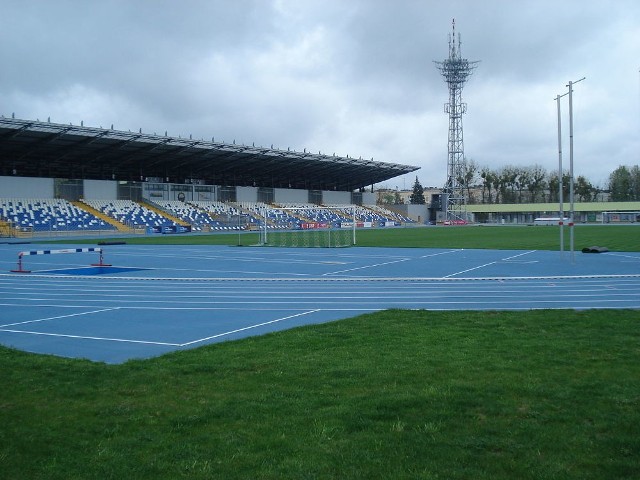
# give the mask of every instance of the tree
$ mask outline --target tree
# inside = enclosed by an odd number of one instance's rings
[[[378,204],[385,205],[393,205],[395,199],[393,193],[387,190],[383,191],[378,191],[378,201],[377,199]]]
[[[482,180],[482,203],[486,203],[490,204],[493,203],[492,191],[495,179],[497,178],[497,174],[493,171],[486,167],[481,170],[480,176]]]
[[[538,165],[527,167],[508,165],[495,170],[485,166],[479,169],[479,175],[481,183],[481,202],[489,204],[539,202],[557,202],[559,198],[559,180],[557,171],[548,172],[542,167]],[[586,202],[595,201],[602,190],[594,186],[583,176],[579,176],[574,183],[574,192],[580,201]],[[629,192],[629,200],[640,200],[640,169],[637,165],[632,168],[625,167],[629,179],[626,187]],[[570,178],[568,172],[563,172],[562,177],[563,202],[569,202],[569,194]],[[617,170],[610,176],[617,179],[621,176]],[[478,171],[476,166],[473,170]]]
[[[550,172],[548,182],[549,191],[549,195],[548,202],[559,202],[559,181],[557,172]],[[569,193],[570,177],[568,172],[563,172],[562,178],[563,186],[562,190],[563,194],[563,203],[568,202],[569,200]]]
[[[419,181],[417,176],[413,187],[413,191],[410,197],[410,204],[418,204],[422,205],[426,203],[424,196],[424,189],[421,185]]]
[[[630,187],[632,200],[636,201],[640,201],[640,168],[637,164],[630,168]]]
[[[516,180],[519,174],[515,166],[505,166],[498,175],[498,187],[497,189],[502,199],[502,203],[516,203],[517,198],[515,193],[517,185]],[[496,201],[498,203],[497,198]]]
[[[574,187],[575,189],[574,193],[576,194],[581,202],[588,202],[592,201],[596,194],[596,190],[594,186],[582,175],[577,177]]]
[[[534,165],[534,166],[530,168],[529,175],[530,179],[527,188],[529,192],[530,196],[530,201],[534,203],[536,202],[539,195],[542,201],[544,196],[544,191],[547,185],[545,179],[547,175],[546,170],[542,167],[538,165]]]
[[[466,192],[467,203],[471,204],[476,202],[473,201],[473,196],[471,192],[471,188],[476,178],[476,175],[478,168],[473,160],[468,160],[465,158],[458,173],[458,182]]]
[[[524,191],[528,190],[528,186],[531,182],[531,177],[530,170],[526,168],[519,168],[517,177],[516,182],[516,189],[518,193],[518,203],[524,203]]]
[[[627,201],[632,200],[632,182],[630,170],[625,166],[620,166],[610,174],[609,183],[610,197],[611,201]]]

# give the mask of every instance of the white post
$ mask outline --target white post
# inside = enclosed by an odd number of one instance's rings
[[[556,98],[557,105],[558,139],[559,165],[558,175],[559,185],[559,212],[560,216],[559,225],[560,235],[559,233],[560,243],[560,248],[561,258],[563,257],[564,247],[564,237],[563,233],[564,229],[564,221],[563,176],[562,153],[561,121],[561,115],[560,98],[565,95],[558,95]]]
[[[567,86],[569,89],[568,93],[569,97],[569,117],[570,139],[570,186],[569,190],[570,202],[570,216],[569,220],[570,236],[570,250],[572,263],[575,259],[574,252],[574,226],[575,222],[574,217],[574,184],[573,161],[573,124],[572,89],[573,84],[581,81],[585,79],[585,76],[576,82],[570,81]]]

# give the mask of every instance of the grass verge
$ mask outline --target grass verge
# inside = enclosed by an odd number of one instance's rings
[[[478,226],[459,227],[392,228],[378,229],[358,229],[357,234],[357,246],[380,247],[464,248],[540,250],[560,250],[559,227],[541,226]],[[199,245],[256,245],[259,241],[259,234],[255,232],[238,234],[213,234],[155,235],[120,238],[82,239],[50,241],[42,241],[42,243],[71,243],[94,244],[98,241],[125,241],[129,244],[143,244],[147,245],[166,244]],[[640,226],[632,225],[581,225],[574,228],[574,249],[579,252],[583,247],[604,246],[613,251],[640,252]],[[567,252],[570,248],[570,236],[568,227],[564,228],[564,247]]]
[[[111,365],[28,354],[0,347],[0,478],[29,479],[325,478],[568,479],[637,478],[640,474],[640,312],[619,310],[559,311],[544,310],[524,312],[459,312],[389,311],[171,354],[155,359]]]

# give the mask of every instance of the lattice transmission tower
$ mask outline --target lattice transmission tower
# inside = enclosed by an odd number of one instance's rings
[[[462,115],[466,112],[466,104],[462,102],[462,90],[467,79],[476,67],[478,61],[472,61],[462,58],[460,49],[461,43],[459,33],[456,41],[455,18],[452,22],[452,32],[449,36],[449,57],[443,61],[435,61],[448,86],[449,94],[449,102],[444,105],[444,111],[449,114],[448,149],[447,180],[443,190],[442,207],[446,212],[446,219],[451,221],[460,220],[467,220],[466,205],[468,201],[465,189],[466,160],[464,154]]]

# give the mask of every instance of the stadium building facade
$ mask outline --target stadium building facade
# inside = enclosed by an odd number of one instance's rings
[[[0,186],[3,196],[42,196],[72,200],[83,198],[101,198],[187,200],[282,202],[365,204],[375,204],[374,185],[416,170],[420,167],[318,153],[302,152],[250,145],[239,145],[212,140],[185,138],[120,130],[53,123],[49,121],[29,120],[0,117]]]

